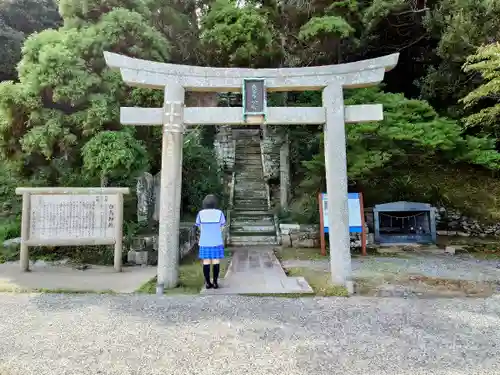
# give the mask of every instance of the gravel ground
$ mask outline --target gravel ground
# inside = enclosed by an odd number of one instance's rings
[[[421,255],[408,253],[407,258],[389,257],[361,257],[352,259],[353,276],[358,277],[368,277],[383,274],[419,274],[429,277],[433,277],[457,280],[478,281],[500,281],[500,260],[480,260],[472,258],[468,256],[432,255]],[[285,268],[298,267],[307,267],[325,271],[329,270],[329,259],[308,261],[300,260],[289,260],[282,262]]]
[[[0,375],[148,374],[205,374],[253,374],[295,375],[300,374],[424,375],[500,374],[500,299],[496,297],[488,299],[408,300],[399,299],[337,298],[326,299],[316,298],[292,299],[245,297],[178,297],[87,295],[52,295],[0,294]]]

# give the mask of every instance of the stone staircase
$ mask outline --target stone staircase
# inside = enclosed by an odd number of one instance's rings
[[[268,207],[266,184],[264,180],[261,156],[259,129],[250,129],[246,130],[239,130],[236,140],[235,161],[235,181],[233,203],[233,209],[231,214],[230,233],[230,244],[235,246],[258,245],[272,245],[277,243],[274,218]]]

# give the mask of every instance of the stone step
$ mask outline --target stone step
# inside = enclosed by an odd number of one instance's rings
[[[246,180],[248,181],[242,180],[237,180],[234,187],[235,194],[240,193],[247,193],[258,192],[257,196],[267,197],[267,189],[265,184],[263,183],[255,183],[254,181]]]
[[[262,210],[258,211],[254,210],[246,210],[235,208],[234,208],[232,212],[232,216],[235,218],[240,218],[251,219],[257,217],[257,218],[262,217],[269,217],[274,218],[274,216],[272,212],[266,209],[267,210]]]
[[[236,181],[241,180],[245,180],[253,178],[259,178],[258,180],[254,180],[253,182],[262,184],[263,182],[264,184],[263,177],[263,172],[262,170],[258,172],[254,171],[250,172],[244,171],[237,171],[236,174]]]
[[[261,170],[262,168],[262,164],[261,159],[256,160],[252,159],[245,159],[241,160],[237,160],[235,163],[235,167],[238,169],[245,169],[247,168],[251,170]]]
[[[257,174],[261,175],[263,172],[263,168],[261,163],[255,164],[250,164],[245,162],[240,164],[235,164],[235,168],[234,168],[237,174],[241,173],[252,174]]]
[[[263,245],[275,245],[278,243],[275,236],[242,236],[238,235],[236,236],[230,235],[230,244],[236,246],[240,246]]]
[[[235,209],[244,210],[248,211],[249,212],[253,211],[253,212],[257,211],[257,212],[266,210],[267,208],[267,206],[235,206]]]
[[[245,199],[239,198],[241,199],[234,199],[233,205],[237,207],[242,206],[249,206],[253,207],[258,206],[263,206],[267,207],[268,204],[267,199],[252,199],[254,200],[249,199]]]
[[[249,189],[241,190],[236,190],[235,188],[234,200],[243,201],[262,201],[266,203],[267,205],[267,194],[265,191],[261,190],[247,190]]]
[[[235,153],[235,159],[241,160],[242,159],[262,159],[260,150],[248,150],[242,147],[241,149],[236,148]]]
[[[242,166],[237,166],[235,167],[236,177],[244,177],[244,178],[257,176],[261,176],[259,181],[263,182],[263,169],[261,165],[257,166],[253,166],[249,167],[248,165],[240,165]]]
[[[252,150],[251,151],[251,152],[244,147],[240,147],[242,148],[236,148],[235,153],[235,159],[252,159],[250,158],[257,159],[261,159],[261,151],[256,149]]]
[[[246,217],[241,217],[231,218],[230,227],[240,228],[241,227],[275,227],[273,218],[269,217],[262,217],[262,216],[254,219]]]
[[[275,235],[276,229],[274,225],[254,225],[249,223],[249,224],[238,225],[232,224],[231,224],[230,228],[230,232],[231,234],[236,233],[234,234],[243,233],[250,233],[262,235],[262,234],[271,235]]]
[[[235,152],[235,157],[240,159],[245,158],[261,158],[261,151],[259,147],[259,149],[247,148],[246,146],[242,146],[240,149],[237,145]]]
[[[236,178],[235,185],[235,191],[242,192],[251,192],[253,191],[264,192],[268,191],[266,185],[262,182],[262,178],[254,179]]]
[[[241,217],[232,217],[230,223],[231,226],[237,226],[235,227],[246,226],[254,226],[258,227],[265,226],[270,226],[274,227],[274,221],[273,217],[269,216],[247,217],[243,217],[239,216]]]
[[[237,210],[233,209],[231,212],[231,218],[232,222],[247,223],[266,223],[266,224],[274,222],[274,215],[267,210],[263,210],[259,212],[253,211],[249,211]]]
[[[235,190],[242,191],[266,191],[266,185],[262,180],[262,178],[256,180],[252,179],[240,178],[242,177],[237,175],[235,179]]]
[[[258,177],[260,179],[253,182],[257,182],[264,183],[263,173],[262,166],[261,168],[252,170],[253,169],[248,169],[245,167],[239,167],[241,168],[236,168],[236,179],[246,179]]]
[[[260,158],[259,160],[254,162],[249,160],[238,161],[235,165],[237,165],[239,171],[240,170],[257,171],[262,170],[262,164]]]
[[[236,136],[240,138],[245,137],[255,137],[259,139],[260,139],[260,129],[256,128],[257,129],[250,129],[245,126],[245,129],[234,127],[232,127],[232,133]]]
[[[263,169],[262,164],[260,161],[257,163],[252,164],[247,161],[243,161],[245,162],[237,163],[235,165],[235,171],[242,173],[255,173],[262,174]]]
[[[274,217],[270,215],[261,215],[263,214],[255,215],[248,214],[242,215],[238,215],[232,214],[231,221],[231,225],[258,225],[256,226],[263,225],[274,225]]]
[[[244,181],[245,183],[249,182],[253,185],[264,185],[266,184],[264,178],[263,171],[261,170],[257,172],[257,171],[248,172],[244,170],[243,171],[236,169],[235,176],[235,180],[236,182],[240,181]]]
[[[234,208],[237,210],[259,211],[260,211],[268,209],[267,203],[265,204],[246,204],[234,203]]]
[[[267,207],[268,202],[266,198],[257,197],[253,197],[251,193],[248,194],[250,195],[242,196],[235,196],[234,198],[234,202],[232,202],[236,205],[238,204],[249,205],[266,205]]]
[[[267,189],[265,184],[261,183],[257,183],[249,181],[243,181],[236,181],[234,188],[235,196],[240,194],[243,198],[249,194],[255,193],[257,197],[263,198],[267,198]]]
[[[240,206],[235,206],[235,209],[238,210],[244,210],[250,212],[259,212],[263,211],[267,209],[267,205],[265,206],[254,206],[246,205],[242,205]]]
[[[250,175],[263,175],[263,169],[261,165],[257,165],[242,165],[238,166],[235,168],[237,175],[241,176]]]
[[[236,147],[237,149],[240,148],[245,151],[258,151],[260,154],[261,150],[260,142],[257,142],[239,141],[237,139],[236,143]]]
[[[254,167],[260,165],[262,165],[262,159],[260,156],[255,158],[253,157],[247,157],[235,158],[234,164],[236,165],[240,165],[241,166],[246,165]]]
[[[261,194],[260,195],[258,191],[253,191],[251,190],[247,191],[240,191],[237,193],[235,192],[233,204],[234,203],[254,205],[263,204],[267,205],[268,202],[267,197],[265,194]]]
[[[257,169],[261,169],[262,167],[262,162],[260,158],[258,159],[246,159],[236,160],[235,165],[237,167],[241,169],[242,168],[248,168],[252,170]]]

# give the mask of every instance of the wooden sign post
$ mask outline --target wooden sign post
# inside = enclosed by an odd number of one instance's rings
[[[366,255],[366,234],[365,229],[364,206],[362,193],[349,193],[348,196],[349,218],[349,233],[361,233],[362,255]],[[320,236],[321,254],[326,257],[326,248],[325,233],[329,233],[328,220],[328,198],[326,193],[320,193],[318,197],[320,214]]]

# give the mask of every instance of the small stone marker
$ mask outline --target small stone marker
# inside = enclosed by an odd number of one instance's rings
[[[24,188],[16,188],[16,194],[23,195],[21,235],[20,262],[22,271],[29,271],[29,246],[62,246],[95,245],[115,245],[114,262],[114,267],[117,272],[121,272],[122,260],[123,222],[123,194],[129,194],[129,188]]]
[[[455,255],[456,251],[455,247],[450,246],[446,246],[444,251],[446,254]]]

